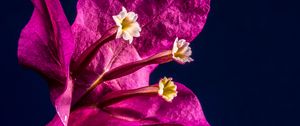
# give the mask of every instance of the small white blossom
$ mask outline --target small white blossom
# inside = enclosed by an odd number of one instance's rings
[[[178,92],[177,91],[177,87],[173,81],[172,82],[172,78],[167,78],[166,77],[162,78],[159,82],[159,87],[158,94],[164,99],[169,102],[170,102],[176,97]]]
[[[184,39],[177,40],[179,39],[177,38],[176,38],[173,45],[172,52],[172,56],[174,60],[181,64],[185,64],[184,63],[193,61],[193,60],[190,56],[192,55],[192,51],[190,47],[189,48],[189,43]]]
[[[121,36],[124,40],[128,40],[130,44],[132,43],[133,39],[133,37],[138,37],[140,36],[141,28],[137,21],[138,15],[136,13],[132,12],[127,12],[126,8],[122,7],[122,11],[117,15],[113,16],[112,15],[113,19],[118,27],[117,34],[116,33],[116,38],[121,38]]]

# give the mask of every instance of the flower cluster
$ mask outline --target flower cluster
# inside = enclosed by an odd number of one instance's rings
[[[58,0],[45,1],[41,0],[33,0],[35,7],[32,18],[23,30],[19,40],[18,57],[20,63],[39,72],[49,80],[49,84],[51,99],[58,113],[48,125],[53,126],[83,126],[106,125],[168,125],[209,126],[202,111],[200,103],[194,93],[182,84],[174,82],[172,78],[163,77],[157,84],[149,84],[148,80],[151,73],[157,65],[175,61],[181,64],[193,61],[191,57],[192,52],[188,41],[192,40],[203,28],[209,9],[209,1],[191,0],[191,2],[177,1],[172,2],[168,0],[156,2],[134,0],[132,5],[127,4],[123,1],[79,0],[77,6],[78,14],[72,26],[69,25]],[[177,5],[183,5],[187,7],[184,11]],[[120,11],[121,5],[127,5]],[[178,36],[186,39],[177,39]]]
[[[81,101],[84,101],[87,96],[100,84],[104,82],[119,78],[130,74],[146,66],[153,64],[160,64],[169,62],[174,60],[184,65],[187,62],[191,62],[193,58],[190,58],[192,52],[188,42],[183,39],[178,40],[178,38],[176,38],[173,44],[173,48],[169,50],[165,50],[156,54],[145,59],[127,63],[110,70],[103,72],[91,85],[77,102],[74,107],[80,106]],[[138,15],[133,12],[127,12],[126,8],[122,6],[122,11],[118,15],[112,16],[115,22],[117,29],[116,33],[111,33],[111,35],[116,34],[116,39],[120,38],[121,34],[123,39],[131,44],[133,40],[133,37],[139,37],[141,30],[140,26],[137,20]],[[146,94],[151,93],[156,93],[164,99],[170,103],[177,95],[176,86],[172,80],[172,78],[167,78],[165,77],[159,81],[158,88],[154,90],[149,91],[148,88],[153,89],[153,86],[149,86],[143,88],[143,90],[147,90],[148,92],[142,92]],[[137,94],[142,94],[139,89]],[[125,97],[118,94],[118,97]],[[131,93],[136,94],[132,92],[132,90]]]

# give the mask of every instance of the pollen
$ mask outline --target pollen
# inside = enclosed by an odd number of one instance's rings
[[[118,28],[116,36],[116,38],[121,38],[121,36],[124,40],[128,40],[130,44],[132,43],[133,39],[133,37],[138,37],[140,36],[141,28],[138,22],[137,21],[138,15],[136,13],[132,12],[127,12],[126,8],[122,7],[122,10],[118,15],[112,16]]]
[[[163,99],[169,102],[171,102],[177,95],[177,87],[172,80],[172,78],[167,78],[166,77],[162,78],[159,82],[159,88],[158,93],[161,97],[162,96]]]
[[[174,60],[181,64],[185,64],[184,63],[193,61],[193,60],[190,56],[192,55],[192,51],[190,47],[189,48],[189,43],[184,39],[177,40],[179,39],[177,38],[176,38],[173,44],[172,52],[172,56]]]

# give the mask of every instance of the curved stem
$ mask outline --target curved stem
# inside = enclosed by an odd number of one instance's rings
[[[105,81],[107,81],[125,76],[135,72],[136,71],[148,65],[155,64],[160,64],[169,62],[173,60],[171,50],[167,50],[152,56],[148,58],[133,62],[125,64],[115,68],[108,71],[104,71],[91,85],[77,102],[72,106],[71,111],[82,105],[84,99],[100,84]]]
[[[101,47],[108,42],[115,39],[117,27],[113,27],[107,31],[102,37],[90,46],[85,50],[83,52],[76,60],[77,61],[72,61],[71,65],[72,75],[76,77],[92,60],[96,55],[98,51],[100,48]]]
[[[122,65],[110,70],[105,74],[103,76],[103,81],[106,81],[122,77],[130,74],[135,72],[140,69],[148,65],[155,64],[159,64],[166,63],[172,61],[172,56],[171,51],[168,50],[157,54],[148,58],[133,62],[125,64]]]
[[[110,94],[105,95],[102,99],[97,105],[97,107],[102,108],[106,106],[108,106],[121,101],[125,99],[126,99],[139,95],[154,95],[158,93],[159,87],[157,85],[153,85],[153,86],[142,87],[137,89],[127,90],[121,90],[109,93]]]

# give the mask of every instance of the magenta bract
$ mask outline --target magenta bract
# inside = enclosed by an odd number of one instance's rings
[[[68,22],[61,6],[59,0],[32,0],[35,8],[30,20],[22,31],[19,41],[18,52],[19,63],[40,73],[48,80],[50,91],[51,99],[56,109],[58,114],[50,124],[66,124],[72,125],[76,122],[83,125],[95,125],[87,120],[92,120],[98,123],[105,120],[107,124],[128,124],[137,125],[144,124],[144,122],[136,121],[131,122],[127,120],[113,117],[106,111],[89,107],[92,105],[98,103],[101,98],[108,93],[123,90],[128,90],[148,86],[150,74],[158,64],[144,66],[143,68],[121,77],[103,82],[93,90],[83,102],[80,108],[70,112],[71,108],[98,77],[105,72],[122,65],[141,60],[158,53],[172,48],[173,41],[177,37],[183,38],[191,42],[201,31],[205,23],[209,9],[209,0],[100,0],[79,0],[77,6],[77,16],[72,26]],[[182,86],[179,86],[179,94],[171,104],[161,100],[158,96],[141,96],[144,100],[140,100],[139,96],[123,101],[116,105],[110,106],[109,111],[116,116],[122,116],[131,118],[136,113],[141,116],[134,117],[145,121],[153,118],[156,124],[162,124],[166,123],[177,124],[195,124],[208,125],[205,119],[199,102],[195,96],[191,91]],[[115,26],[112,16],[119,13],[123,5],[128,11],[132,11],[138,14],[138,21],[142,27],[141,37],[134,39],[131,45],[120,39],[113,40],[104,44],[100,48],[95,48],[96,54],[91,59],[86,67],[78,68],[70,67],[75,63],[79,62],[78,59],[84,51],[106,34],[109,29]],[[132,112],[132,115],[126,115],[117,108],[121,106],[127,111]],[[137,108],[132,104],[140,106],[146,104],[153,105],[146,108]],[[77,69],[82,70],[78,73],[74,74]],[[155,110],[155,106],[161,109]],[[187,109],[181,106],[189,106]],[[140,109],[145,111],[140,113]],[[190,113],[185,111],[193,111]]]
[[[114,25],[112,15],[118,14],[123,6],[128,10],[136,12],[139,16],[138,21],[142,28],[141,37],[137,38],[133,44],[141,56],[144,57],[151,55],[165,49],[169,49],[176,37],[183,38],[188,41],[192,41],[197,36],[204,26],[210,6],[209,5],[209,0],[146,0],[79,0],[77,6],[77,16],[72,28],[78,40],[77,42],[83,47],[89,42],[93,42],[97,39],[108,29]],[[82,34],[89,37],[81,38]]]
[[[65,16],[60,4],[58,0],[33,0],[35,8],[32,16],[29,22],[25,27],[22,32],[19,40],[18,53],[19,62],[22,64],[35,70],[42,74],[43,76],[49,80],[49,84],[51,96],[51,99],[54,104],[58,114],[63,118],[67,119],[69,114],[71,102],[73,86],[72,80],[70,79],[69,72],[69,68],[71,57],[73,53],[74,49],[74,41],[70,26]]]
[[[196,96],[187,88],[181,84],[177,83],[178,87],[178,96],[170,103],[165,101],[160,97],[156,95],[137,95],[102,109],[94,107],[82,107],[70,114],[69,126],[89,126],[108,125],[106,126],[115,125],[120,126],[124,125],[128,125],[132,126],[164,124],[165,125],[174,125],[197,126],[210,126],[206,120],[204,115],[200,104]],[[54,118],[49,125],[61,125],[59,118]]]

